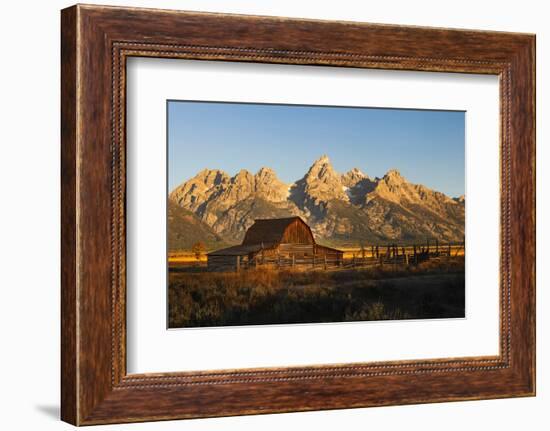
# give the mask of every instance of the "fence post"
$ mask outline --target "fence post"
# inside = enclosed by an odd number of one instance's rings
[[[326,271],[327,267],[327,262],[326,253],[325,251],[324,258],[324,268]]]
[[[238,273],[240,270],[240,256],[236,256],[236,269]]]
[[[295,265],[295,255],[293,252],[292,257],[292,267],[296,266]]]

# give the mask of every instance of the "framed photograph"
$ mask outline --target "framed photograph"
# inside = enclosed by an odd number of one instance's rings
[[[62,365],[62,420],[82,425],[528,396],[535,395],[535,35],[81,5],[62,10]]]
[[[168,328],[210,327],[241,325],[316,323],[465,317],[465,112],[459,111],[213,102],[168,100],[168,296]],[[386,168],[397,164],[423,183],[439,184],[448,194],[409,181],[399,170]],[[355,165],[367,163],[379,176],[368,175]],[[346,172],[336,171],[333,158]],[[217,163],[224,169],[207,169]],[[379,151],[382,141],[385,151]]]

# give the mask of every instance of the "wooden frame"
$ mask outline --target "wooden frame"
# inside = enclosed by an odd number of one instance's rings
[[[61,95],[62,117],[62,378],[61,419],[77,425],[374,406],[535,395],[535,35],[244,16],[78,5],[62,11],[62,91]],[[283,368],[126,375],[125,359],[125,63],[128,56],[137,56],[352,67],[493,74],[500,76],[501,136],[501,323],[499,356]]]

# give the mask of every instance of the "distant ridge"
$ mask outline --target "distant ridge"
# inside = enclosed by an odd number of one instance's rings
[[[181,250],[190,250],[194,243],[203,242],[207,250],[211,250],[228,245],[220,236],[205,223],[200,220],[194,213],[186,209],[180,207],[168,198],[168,248],[170,251]]]

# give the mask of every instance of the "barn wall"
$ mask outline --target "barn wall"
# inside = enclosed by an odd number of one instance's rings
[[[306,255],[308,256],[312,256],[314,252],[314,244],[286,243],[279,245],[279,253],[282,255],[291,255],[293,254],[297,256],[302,256]]]
[[[338,250],[333,249],[318,245],[315,246],[316,250],[315,252],[317,257],[318,256],[324,258],[326,257],[326,259],[331,261],[342,262],[343,260],[343,252]]]
[[[307,225],[299,220],[295,220],[285,229],[281,243],[307,244],[314,244],[314,239],[310,230]]]

